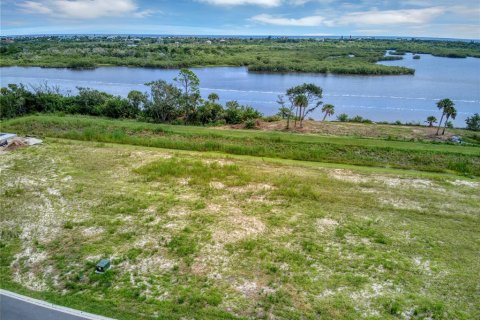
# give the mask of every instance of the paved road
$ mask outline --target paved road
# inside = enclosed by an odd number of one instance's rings
[[[72,309],[54,305],[40,300],[30,298],[13,293],[4,290],[0,290],[0,319],[3,320],[83,320],[87,319],[100,320],[108,320],[108,318],[102,317]]]

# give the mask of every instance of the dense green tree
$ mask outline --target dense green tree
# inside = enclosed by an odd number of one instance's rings
[[[79,92],[75,99],[76,104],[72,110],[69,110],[73,113],[77,113],[91,115],[102,115],[102,107],[108,99],[113,97],[113,96],[104,92],[97,90],[89,88],[81,87],[77,87]]]
[[[151,101],[145,105],[145,112],[154,122],[164,122],[172,120],[180,115],[180,104],[182,93],[177,87],[162,80],[150,82],[145,84],[150,87],[151,93]]]
[[[117,96],[107,99],[105,103],[101,109],[102,111],[102,115],[113,118],[135,118],[139,114],[140,110],[138,107],[136,107],[127,100]]]
[[[222,119],[224,111],[223,107],[219,104],[208,101],[202,105],[198,107],[197,112],[197,118],[200,123],[204,125],[210,123],[214,123]]]
[[[467,117],[466,121],[467,129],[469,130],[476,131],[480,131],[480,114],[476,113],[470,117]]]
[[[173,79],[177,84],[182,92],[181,99],[181,107],[182,105],[185,120],[187,123],[191,123],[195,121],[196,110],[201,100],[200,91],[199,87],[200,83],[199,79],[194,72],[188,69],[181,69],[178,75]]]
[[[146,93],[143,93],[137,90],[133,90],[128,93],[128,94],[127,98],[130,105],[135,109],[142,110],[147,102],[148,101],[148,97]]]
[[[34,99],[35,99],[34,94],[27,90],[23,84],[8,84],[8,87],[2,87],[0,93],[0,118],[11,118],[24,115],[33,111]]]
[[[322,104],[321,100],[323,91],[321,87],[311,83],[304,83],[304,84],[297,86],[291,88],[287,90],[287,96],[292,103],[298,108],[296,114],[300,121],[300,127],[304,126],[303,125],[303,121],[308,114],[312,112]]]

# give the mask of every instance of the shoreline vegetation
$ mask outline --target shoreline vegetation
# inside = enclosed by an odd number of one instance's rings
[[[403,59],[406,52],[417,54],[431,54],[435,56],[453,58],[480,57],[480,44],[475,42],[408,40],[338,39],[299,39],[277,38],[257,38],[245,39],[231,38],[221,39],[217,38],[173,37],[95,37],[79,36],[71,37],[49,36],[47,37],[28,37],[16,38],[8,42],[4,41],[0,44],[0,66],[27,66],[54,67],[78,69],[91,69],[102,66],[122,66],[159,68],[163,69],[220,66],[246,66],[249,71],[280,73],[295,72],[364,75],[403,75],[414,74],[415,70],[410,68],[380,65],[379,61]],[[388,51],[391,55],[385,56]]]

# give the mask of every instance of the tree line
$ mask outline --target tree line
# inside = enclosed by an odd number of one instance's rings
[[[116,96],[94,89],[82,87],[77,87],[79,93],[75,95],[62,95],[58,87],[52,87],[45,84],[35,87],[31,90],[22,84],[10,84],[0,90],[0,118],[4,119],[22,116],[28,114],[40,112],[59,112],[116,118],[135,119],[156,122],[167,122],[177,124],[207,125],[212,124],[238,124],[263,117],[262,113],[250,106],[242,105],[236,101],[228,101],[224,107],[219,102],[219,96],[215,93],[211,93],[206,100],[201,98],[199,86],[200,82],[197,76],[190,70],[182,68],[172,84],[162,80],[145,83],[150,89],[149,93],[133,90],[129,92],[126,98]]]
[[[206,100],[202,98],[200,92],[200,81],[194,72],[188,69],[182,69],[171,83],[161,80],[145,83],[151,89],[149,93],[133,90],[129,92],[126,98],[116,96],[94,89],[82,87],[77,87],[78,91],[77,95],[65,95],[60,93],[60,89],[45,84],[29,89],[23,84],[11,84],[0,89],[0,119],[17,117],[33,113],[58,112],[116,118],[135,119],[160,123],[199,125],[244,124],[244,128],[255,128],[256,120],[263,117],[262,113],[250,106],[242,105],[237,101],[229,101],[224,105],[220,104],[218,94],[214,93],[209,94]],[[312,83],[305,83],[287,89],[285,95],[278,96],[279,111],[276,115],[263,119],[270,121],[286,119],[286,130],[293,128],[303,128],[304,120],[316,110],[320,109],[323,114],[323,122],[327,117],[335,115],[335,106],[321,101],[323,94],[322,88]],[[431,127],[438,122],[437,135],[444,134],[447,127],[452,126],[450,119],[456,119],[457,111],[452,100],[447,98],[440,100],[437,104],[438,109],[442,112],[439,123],[435,116],[429,116],[425,122]],[[480,117],[478,113],[466,119],[467,129],[480,131]],[[358,116],[351,118],[346,114],[339,114],[337,120],[343,122],[349,122],[372,123],[372,121]]]

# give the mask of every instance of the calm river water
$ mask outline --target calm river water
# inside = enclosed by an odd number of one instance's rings
[[[435,104],[439,99],[448,97],[455,101],[458,111],[458,116],[454,122],[456,126],[464,126],[466,117],[476,112],[480,112],[480,59],[471,58],[463,59],[442,58],[429,55],[421,55],[421,59],[413,60],[411,54],[407,54],[402,61],[381,62],[386,65],[399,65],[417,69],[414,76],[350,76],[296,73],[278,74],[253,73],[242,67],[193,68],[194,72],[200,77],[202,94],[205,98],[210,92],[219,93],[222,102],[237,100],[243,104],[248,104],[260,110],[267,115],[276,114],[278,107],[276,100],[278,95],[284,93],[287,88],[306,82],[312,82],[322,87],[324,91],[324,102],[334,104],[336,108],[336,114],[346,113],[352,116],[358,115],[377,121],[416,121],[423,122],[429,114],[441,118]],[[66,69],[27,67],[2,67],[0,71],[1,75],[0,80],[2,86],[11,83],[22,83],[28,85],[36,85],[46,82],[50,85],[56,85],[65,91],[75,92],[77,86],[94,88],[118,95],[126,96],[130,90],[147,91],[143,84],[149,81],[160,79],[171,81],[177,74],[179,70],[171,70],[119,67],[104,67],[93,70],[78,71]],[[312,117],[321,118],[320,112],[316,112]]]

